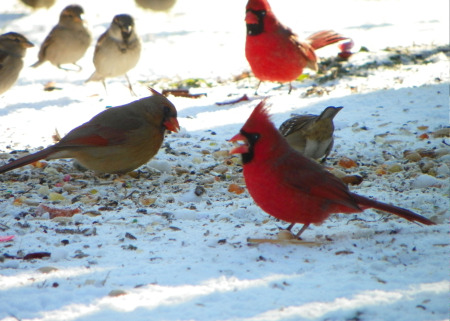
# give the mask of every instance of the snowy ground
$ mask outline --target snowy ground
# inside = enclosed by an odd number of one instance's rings
[[[356,52],[363,46],[370,51],[356,53],[346,64],[334,62],[335,45],[317,52],[332,69],[294,84],[296,89],[288,96],[286,86],[279,89],[277,84],[263,83],[258,97],[253,94],[257,79],[232,80],[249,68],[244,56],[245,27],[243,23],[245,0],[223,3],[205,0],[180,1],[169,15],[140,11],[132,0],[108,3],[108,8],[98,8],[99,1],[79,0],[95,39],[106,29],[115,14],[127,12],[134,16],[145,47],[139,66],[129,74],[140,97],[148,95],[146,84],[160,90],[188,83],[191,78],[201,85],[189,91],[207,95],[198,99],[168,97],[177,106],[182,132],[168,135],[155,160],[132,175],[98,177],[74,168],[70,160],[49,161],[46,168],[25,167],[0,176],[0,237],[15,236],[11,241],[0,243],[0,320],[241,320],[449,320],[448,230],[450,138],[442,134],[442,128],[449,126],[449,1],[394,1],[325,0],[311,2],[307,8],[291,8],[292,0],[272,1],[274,12],[303,38],[320,29],[334,29],[354,39]],[[312,226],[303,235],[306,241],[316,241],[322,245],[311,247],[296,245],[247,245],[247,237],[275,238],[279,228],[288,226],[260,211],[246,192],[239,194],[227,191],[232,183],[245,187],[237,160],[226,155],[231,146],[227,141],[242,125],[261,97],[268,96],[276,126],[294,113],[320,113],[327,105],[345,106],[336,118],[335,146],[327,165],[332,171],[363,176],[362,184],[350,187],[353,191],[413,210],[439,223],[431,227],[419,226],[395,217],[368,210],[357,216],[334,215],[321,226]],[[14,149],[21,155],[50,144],[56,128],[62,135],[107,107],[133,101],[122,78],[108,80],[108,96],[99,83],[82,83],[92,72],[93,44],[81,63],[83,72],[65,72],[46,64],[37,69],[24,68],[17,84],[0,97],[0,164],[10,160]],[[26,67],[36,60],[38,47],[69,1],[59,0],[52,9],[33,12],[14,0],[0,1],[0,32],[21,32],[38,46],[28,51]],[[61,209],[81,209],[71,218],[53,218],[41,211],[43,205]],[[246,93],[252,100],[234,105],[218,106],[214,103],[237,98]],[[343,156],[355,160],[359,166],[346,169],[337,164]],[[26,254],[48,251],[50,258],[24,260]],[[404,151],[418,151],[421,159],[405,158]],[[44,91],[44,85],[52,80],[60,90]]]

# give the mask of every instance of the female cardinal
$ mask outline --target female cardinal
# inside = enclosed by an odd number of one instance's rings
[[[329,106],[319,115],[313,115],[309,114],[303,115],[297,115],[290,118],[282,123],[279,130],[291,146],[293,148],[307,157],[315,159],[322,158],[322,162],[324,162],[331,151],[334,143],[333,132],[334,134],[334,128],[333,119],[336,115],[343,107],[335,107]]]
[[[256,78],[262,81],[283,82],[291,82],[299,77],[302,73],[305,67],[317,71],[318,67],[317,64],[318,60],[315,54],[315,50],[347,38],[344,37],[331,30],[318,32],[310,36],[304,41],[300,41],[295,33],[290,29],[280,23],[272,11],[270,6],[267,0],[249,0],[246,7],[246,15],[245,19],[247,28],[247,33],[245,49],[246,57]]]
[[[158,151],[163,141],[165,130],[177,132],[179,128],[175,106],[162,95],[153,90],[153,96],[141,99],[125,105],[108,109],[100,113],[87,122],[71,131],[57,143],[38,152],[13,161],[0,167],[1,173],[44,159],[74,158],[83,166],[94,171],[104,173],[125,173],[133,170],[149,161]]]
[[[255,201],[264,211],[277,218],[291,223],[287,230],[291,230],[296,223],[304,224],[297,234],[298,238],[311,223],[318,224],[324,221],[331,213],[357,213],[369,208],[374,208],[392,213],[411,221],[416,221],[428,225],[436,224],[426,218],[406,209],[383,203],[352,193],[342,181],[327,171],[319,164],[305,157],[290,147],[271,121],[262,101],[257,106],[238,134],[229,141],[244,141],[244,144],[231,150],[235,154],[242,154],[243,172],[248,191]]]

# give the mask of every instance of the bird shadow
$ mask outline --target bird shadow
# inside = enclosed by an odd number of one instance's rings
[[[49,106],[54,106],[61,107],[66,106],[75,101],[67,97],[51,100],[46,100],[34,102],[26,103],[20,103],[8,105],[7,107],[0,109],[0,116],[5,116],[11,113],[18,111],[22,109],[29,109],[40,110]]]
[[[147,42],[154,41],[160,39],[167,39],[171,37],[186,36],[192,33],[194,33],[190,31],[180,30],[179,31],[167,32],[149,33],[145,33],[140,35],[142,41]]]
[[[389,23],[384,23],[382,24],[365,24],[356,26],[348,27],[348,29],[355,29],[359,30],[363,29],[368,30],[372,29],[381,28],[391,27],[394,25]]]
[[[443,109],[448,95],[448,85],[441,83],[431,84],[421,88],[382,89],[374,92],[353,94],[340,97],[332,97],[319,100],[308,104],[302,103],[302,91],[297,89],[293,93],[292,97],[288,99],[275,95],[269,95],[268,105],[271,105],[270,110],[272,120],[277,127],[285,120],[291,117],[292,113],[301,114],[319,114],[326,106],[344,106],[343,110],[336,118],[335,122],[338,128],[345,128],[350,125],[347,115],[358,114],[365,115],[365,105],[376,104],[381,114],[376,119],[375,124],[387,122],[387,120],[381,116],[383,108],[395,109],[397,113],[402,114],[403,119],[408,118],[409,114],[412,118],[418,117],[436,127],[444,126],[445,124],[440,117],[441,113],[430,113],[426,115],[418,116],[417,114],[423,113],[423,109],[417,108],[410,108],[416,105],[427,105],[427,99],[425,94],[433,92],[440,97],[441,104],[437,106],[428,106],[437,111]],[[209,129],[219,134],[224,133],[230,134],[236,132],[237,128],[243,125],[245,119],[230,118],[228,114],[230,110],[237,109],[244,111],[250,106],[254,106],[265,97],[258,96],[249,96],[250,100],[233,105],[219,106],[215,106],[216,110],[211,110],[211,104],[201,104],[182,109],[179,113],[179,117],[184,117],[194,121],[199,125],[208,121],[208,113],[215,112],[219,118],[230,120],[227,124],[216,124]],[[191,130],[189,132],[203,135],[208,131],[200,126],[200,128]],[[280,110],[276,106],[290,104],[292,108]],[[402,102],[402,97],[409,97],[409,99]],[[365,118],[363,117],[360,123],[363,123]],[[299,98],[297,102],[296,95]]]
[[[0,15],[0,29],[4,29],[5,28],[13,21],[21,18],[27,15],[23,13],[3,13],[1,14]],[[7,30],[6,32],[8,32]]]

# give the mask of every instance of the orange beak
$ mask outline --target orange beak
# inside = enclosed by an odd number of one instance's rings
[[[231,142],[236,142],[243,141],[244,143],[234,148],[230,151],[230,154],[244,154],[249,152],[249,150],[247,140],[245,136],[244,136],[240,133],[238,133],[229,140]]]
[[[171,117],[163,123],[166,129],[172,132],[178,132],[180,128],[178,121],[176,117]]]
[[[258,18],[253,12],[249,11],[247,11],[245,18],[246,25],[247,24],[258,24],[259,22]]]

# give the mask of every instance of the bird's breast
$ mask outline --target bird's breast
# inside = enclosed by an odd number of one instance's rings
[[[280,174],[280,168],[264,166],[251,166],[250,164],[244,166],[244,175],[248,191],[257,205],[263,209],[267,213],[283,221],[306,224],[313,223],[321,223],[327,218],[329,214],[323,210],[323,200],[312,197],[306,192],[297,188],[285,182]]]
[[[289,82],[294,80],[301,74],[306,63],[299,48],[290,38],[286,37],[282,34],[265,32],[255,36],[247,36],[245,50],[247,59],[255,76],[261,80],[285,82]]]
[[[321,140],[313,139],[307,139],[306,142],[303,154],[308,157],[315,159],[318,159],[325,155],[332,141],[332,137],[325,139]]]

